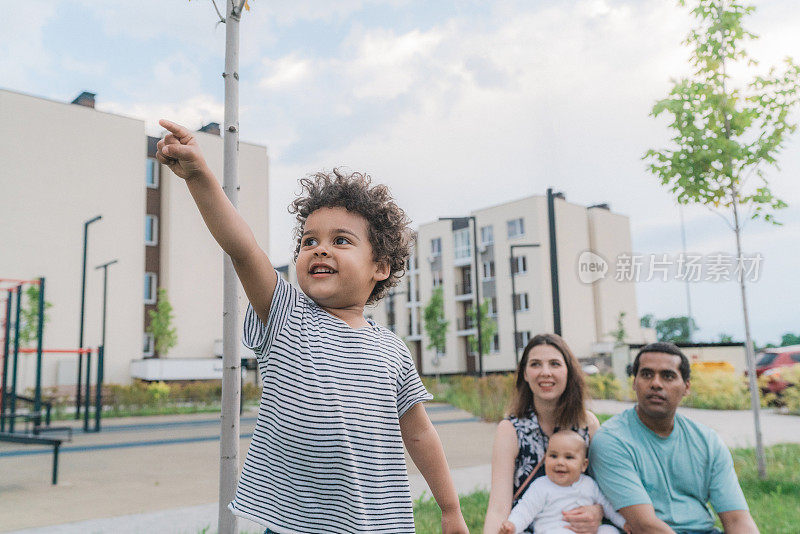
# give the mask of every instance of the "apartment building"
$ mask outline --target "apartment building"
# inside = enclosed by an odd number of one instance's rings
[[[383,301],[367,311],[375,320],[391,328],[407,342],[420,373],[424,375],[505,371],[514,369],[522,347],[537,333],[560,331],[578,357],[587,358],[610,352],[620,312],[624,312],[623,322],[627,342],[641,342],[645,338],[639,326],[634,284],[615,280],[613,270],[593,283],[583,283],[578,276],[578,263],[582,253],[590,251],[611,262],[619,255],[631,251],[630,223],[627,217],[613,213],[606,204],[587,207],[567,202],[563,194],[532,196],[499,205],[476,210],[463,217],[445,218],[418,226],[415,248],[402,283]],[[436,288],[443,289],[444,315],[449,324],[443,353],[433,349],[424,327],[424,310]],[[469,338],[478,334],[475,322],[468,316],[478,297],[488,303],[489,316],[498,326],[482,359],[470,347]]]
[[[0,160],[4,162],[0,172],[0,278],[28,279],[46,277],[46,300],[52,303],[43,335],[45,349],[72,349],[78,346],[84,223],[98,215],[103,217],[88,226],[84,338],[84,346],[95,347],[101,342],[103,275],[96,267],[114,259],[118,262],[108,267],[108,291],[105,376],[108,383],[127,383],[134,377],[153,379],[210,378],[221,373],[222,306],[222,252],[209,234],[182,180],[155,160],[156,138],[146,136],[144,120],[95,110],[93,93],[84,93],[71,102],[60,102],[0,89]],[[252,228],[261,248],[268,249],[268,160],[265,146],[240,142],[240,212]],[[165,355],[156,353],[152,337],[146,333],[150,311],[156,308],[159,287],[165,289],[173,309],[178,344]],[[76,355],[50,354],[44,357],[43,386],[69,386],[76,381]],[[221,180],[223,164],[223,144],[218,125],[210,123],[195,135],[212,170]],[[34,383],[34,357],[23,355],[20,362],[20,392]],[[243,313],[247,301],[240,289],[240,309]]]

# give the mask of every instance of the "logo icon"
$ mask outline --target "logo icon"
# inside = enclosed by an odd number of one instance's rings
[[[578,258],[578,276],[581,282],[585,284],[591,284],[605,278],[609,268],[608,264],[604,258],[590,251],[583,251]]]

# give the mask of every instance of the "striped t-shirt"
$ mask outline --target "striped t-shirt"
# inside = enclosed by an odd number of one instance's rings
[[[245,316],[243,341],[258,357],[263,386],[258,418],[233,501],[228,505],[233,513],[259,523],[278,533],[367,532],[414,533],[413,512],[399,419],[412,405],[431,398],[420,381],[407,347],[394,333],[371,322],[369,326],[355,329],[325,311],[279,276],[266,325],[262,323],[250,305]]]

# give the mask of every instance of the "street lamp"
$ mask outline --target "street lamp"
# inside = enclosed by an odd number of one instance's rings
[[[86,270],[88,230],[89,225],[101,219],[103,215],[99,215],[84,222],[83,247],[82,281],[81,290],[80,324],[79,335],[78,348],[83,349],[85,302]],[[76,406],[75,419],[80,419],[81,395],[82,369],[83,358],[80,351],[78,357],[76,395]]]
[[[517,310],[515,298],[516,296],[514,261],[514,249],[519,248],[538,248],[540,245],[537,243],[533,244],[515,244],[510,246],[510,263],[509,261],[511,275],[512,291],[512,303],[514,338],[515,365],[518,365],[519,361],[519,348],[517,341],[518,336],[517,315]]]
[[[101,345],[105,348],[106,340],[106,321],[107,299],[107,281],[108,267],[119,262],[115,259],[95,267],[96,270],[103,269],[103,301],[102,324]]]
[[[440,217],[439,220],[462,221],[467,218],[472,222],[473,236],[473,253],[475,288],[475,310],[477,327],[478,347],[478,370],[479,376],[484,377],[483,362],[482,333],[480,309],[480,284],[478,270],[477,233],[477,222],[475,216],[468,216],[466,217]]]

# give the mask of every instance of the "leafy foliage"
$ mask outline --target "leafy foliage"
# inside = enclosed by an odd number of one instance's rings
[[[426,348],[430,349],[434,349],[439,353],[444,353],[446,344],[446,336],[449,323],[445,318],[444,309],[443,288],[437,287],[433,292],[430,300],[423,311],[424,327],[430,341]]]
[[[603,399],[622,400],[623,396],[622,391],[622,386],[618,379],[611,373],[597,373],[585,377],[589,395],[594,399]]]
[[[673,317],[662,320],[657,320],[655,325],[658,341],[666,341],[676,343],[687,343],[691,341],[693,333],[699,329],[692,318],[684,316]]]
[[[20,310],[20,344],[26,348],[36,341],[38,332],[39,304],[39,293],[40,289],[38,285],[29,285],[24,291],[24,304]],[[50,320],[46,311],[54,305],[46,300],[45,302],[44,325]]]
[[[682,403],[683,406],[698,408],[731,410],[735,409],[742,410],[747,409],[750,405],[750,396],[747,382],[744,376],[738,373],[719,371],[700,370],[693,368],[691,376],[691,385],[689,394],[685,397]]]
[[[671,116],[670,128],[674,133],[672,149],[648,150],[644,158],[650,161],[649,170],[661,180],[662,185],[668,186],[681,204],[698,203],[714,208],[729,208],[734,210],[735,230],[741,229],[736,212],[739,206],[751,208],[751,217],[775,223],[774,211],[787,207],[786,203],[774,196],[764,175],[762,164],[777,166],[777,156],[784,146],[788,135],[796,129],[797,123],[793,122],[791,112],[798,104],[800,95],[800,68],[787,58],[782,73],[773,67],[765,77],[755,76],[746,88],[732,87],[729,71],[735,63],[752,68],[757,63],[750,58],[743,46],[745,41],[757,37],[742,26],[742,19],[755,9],[736,0],[694,0],[692,13],[697,20],[697,27],[691,30],[684,44],[694,47],[690,61],[694,69],[692,77],[676,81],[668,97],[657,102],[652,109],[652,116],[657,117],[664,113]],[[745,189],[747,179],[753,174],[759,179],[755,186]],[[680,0],[679,5],[686,5],[688,0]]]
[[[153,335],[156,350],[160,356],[165,356],[168,351],[177,344],[177,333],[176,328],[171,325],[174,317],[173,309],[168,299],[166,290],[163,288],[158,289],[158,297],[156,309],[149,312],[150,324],[147,329],[147,332]]]
[[[488,354],[491,350],[493,338],[497,331],[497,324],[495,320],[488,315],[489,300],[487,299],[478,307],[481,332],[481,353]],[[470,350],[474,353],[478,353],[478,342],[477,335],[469,337]],[[472,324],[477,324],[475,309],[470,307],[466,313]]]
[[[609,333],[614,339],[617,345],[623,344],[627,335],[624,325],[624,318],[626,315],[625,311],[620,311],[617,318],[617,328]]]

